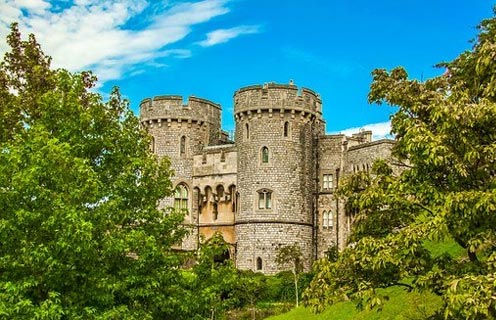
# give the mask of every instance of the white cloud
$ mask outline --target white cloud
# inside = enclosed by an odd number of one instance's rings
[[[355,133],[357,133],[361,130],[372,130],[372,140],[374,141],[382,139],[391,139],[394,137],[391,133],[391,125],[390,120],[386,122],[376,123],[371,124],[367,124],[361,127],[348,128],[337,132],[331,132],[331,134],[345,134],[346,136],[350,136]]]
[[[200,46],[207,47],[215,45],[226,42],[241,35],[248,34],[259,33],[259,26],[250,25],[252,26],[240,26],[228,29],[219,29],[208,33],[206,39],[198,43]]]
[[[165,57],[186,58],[191,56],[191,51],[184,49],[169,49],[168,46],[181,40],[191,33],[194,26],[229,12],[226,0],[208,0],[175,4],[167,1],[139,0],[77,0],[64,2],[37,0],[0,0],[0,37],[5,38],[9,31],[9,24],[17,20],[22,34],[34,33],[46,53],[53,57],[53,66],[66,68],[72,71],[92,69],[103,83],[107,80],[120,78],[126,72],[136,73],[138,68],[143,65],[153,64],[157,65],[156,59]],[[6,43],[0,42],[0,56],[7,50]],[[131,28],[130,20],[134,27],[139,26],[138,30]]]

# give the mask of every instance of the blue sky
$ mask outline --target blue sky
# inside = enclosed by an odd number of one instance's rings
[[[144,98],[167,94],[194,95],[220,103],[223,109],[223,129],[233,130],[232,99],[234,91],[243,86],[268,82],[288,83],[291,78],[296,85],[310,88],[321,94],[328,132],[348,132],[364,128],[373,128],[379,137],[387,133],[389,116],[395,109],[367,104],[367,95],[371,80],[370,72],[375,68],[405,67],[412,78],[425,79],[444,72],[433,67],[436,63],[453,59],[461,52],[471,48],[469,41],[477,34],[476,25],[484,18],[492,17],[493,2],[484,0],[399,0],[351,1],[319,0],[296,1],[286,0],[205,0],[201,1],[91,0],[57,1],[31,0],[0,0],[0,37],[5,38],[10,22],[18,21],[24,34],[34,33],[46,52],[53,57],[53,65],[75,71],[92,69],[100,79],[98,90],[105,96],[115,84],[130,99],[133,110],[137,113],[139,102]],[[0,46],[0,55],[8,48],[3,40]]]

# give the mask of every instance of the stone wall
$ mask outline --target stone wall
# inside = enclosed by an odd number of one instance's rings
[[[274,260],[280,245],[299,243],[309,264],[313,261],[314,246],[313,241],[315,174],[315,133],[320,126],[320,98],[310,90],[302,90],[299,96],[296,86],[268,84],[264,86],[254,86],[240,89],[235,95],[236,144],[238,151],[238,190],[240,195],[239,208],[236,218],[237,266],[243,269],[254,269],[254,257],[259,257],[266,262],[266,273],[275,272]],[[271,202],[270,208],[260,208],[260,194],[270,194]],[[268,153],[264,160],[264,148]],[[281,237],[282,229],[286,233]]]
[[[378,159],[392,160],[391,150],[394,145],[394,141],[385,139],[353,146],[348,148],[346,155],[344,169],[346,173],[352,173],[360,171],[370,171],[375,160]]]
[[[313,242],[312,237],[312,225],[298,225],[282,223],[250,223],[236,224],[237,252],[236,264],[239,269],[249,269],[267,274],[274,274],[281,271],[275,260],[276,254],[278,249],[283,246],[298,244],[302,250],[305,270],[309,271],[313,262],[312,251]],[[261,259],[262,265],[261,269],[257,269],[257,258]]]

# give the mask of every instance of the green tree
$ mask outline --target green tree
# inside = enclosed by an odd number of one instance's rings
[[[394,154],[403,168],[401,173],[395,174],[383,164],[377,164],[372,175],[363,174],[351,177],[341,193],[349,199],[347,210],[357,214],[352,237],[353,245],[342,252],[336,262],[321,260],[315,266],[316,276],[306,294],[307,302],[318,311],[328,304],[343,298],[358,298],[361,303],[369,307],[380,306],[386,297],[380,295],[377,289],[397,285],[413,290],[428,290],[443,297],[443,306],[437,314],[446,318],[486,319],[496,317],[496,66],[496,17],[481,21],[480,32],[471,50],[463,53],[453,61],[438,65],[446,69],[445,74],[423,82],[408,79],[405,69],[396,68],[389,72],[381,69],[374,70],[369,102],[390,104],[399,108],[392,118],[392,131],[397,137]],[[460,257],[445,254],[440,256],[427,249],[428,245],[448,240],[454,242],[467,253]]]
[[[194,281],[192,281],[192,290],[195,294],[196,312],[197,319],[224,319],[226,311],[239,305],[239,298],[235,293],[239,281],[238,272],[228,254],[229,248],[229,244],[224,240],[221,233],[216,233],[201,246],[199,259],[197,264],[193,268]]]
[[[292,272],[293,276],[295,291],[295,302],[297,308],[299,305],[299,297],[298,282],[300,273],[303,271],[303,257],[300,246],[297,244],[284,246],[279,248],[276,257],[276,263],[282,268],[288,268]]]
[[[267,290],[266,278],[263,274],[259,273],[255,273],[249,269],[245,271],[238,271],[238,280],[236,285],[234,294],[240,301],[240,306],[248,306],[251,312],[251,319],[254,320],[256,319],[256,303],[263,297]]]
[[[76,73],[50,69],[50,58],[43,53],[33,35],[22,41],[17,25],[13,24],[7,41],[11,48],[0,65],[0,318],[19,319],[140,319],[188,318],[179,312],[184,306],[180,268],[182,260],[170,247],[181,240],[185,232],[180,226],[183,218],[180,214],[168,213],[156,208],[160,199],[171,194],[170,170],[167,161],[158,162],[150,151],[148,134],[139,128],[139,121],[130,110],[117,89],[113,90],[107,103],[102,102],[101,96],[91,91],[97,79],[88,72]]]

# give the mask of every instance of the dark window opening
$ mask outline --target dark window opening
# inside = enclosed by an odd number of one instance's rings
[[[184,136],[182,136],[180,140],[180,155],[183,156],[186,154],[186,137]]]
[[[262,260],[259,256],[256,261],[256,270],[262,270],[263,264]]]
[[[221,264],[230,259],[230,257],[229,250],[225,249],[221,254],[214,255],[213,259],[215,263]]]

